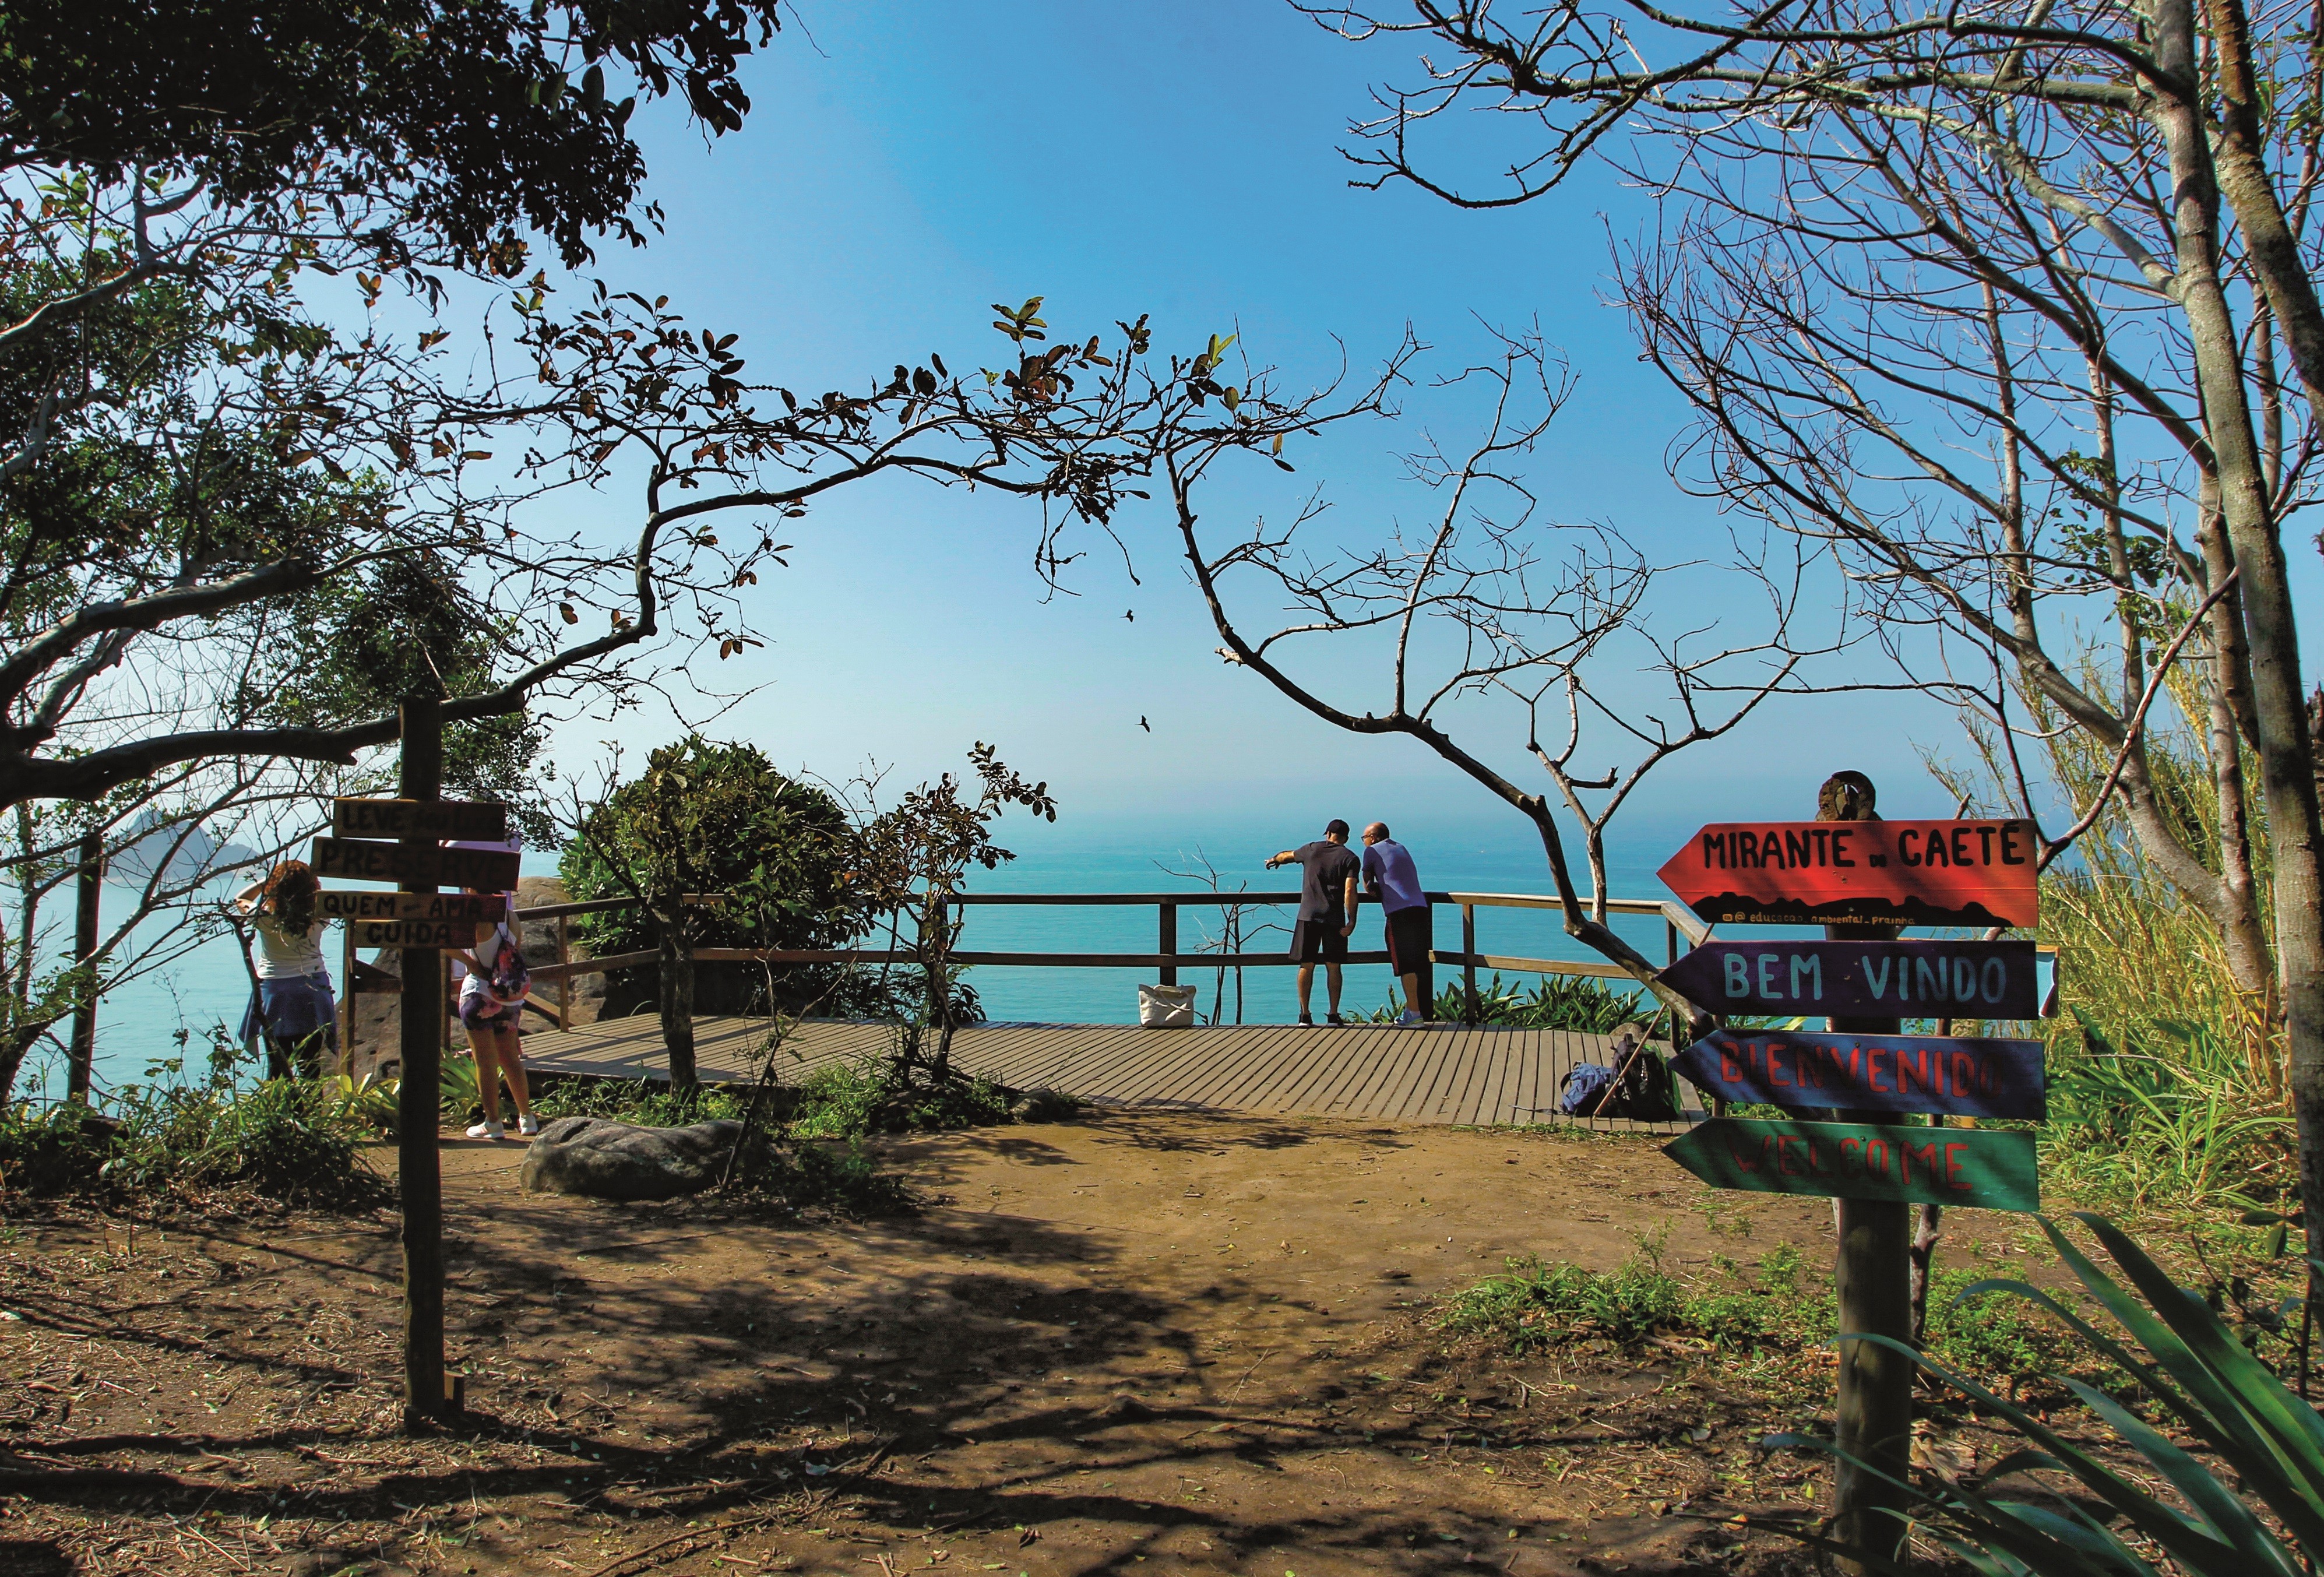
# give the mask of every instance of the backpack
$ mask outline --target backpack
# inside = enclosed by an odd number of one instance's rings
[[[1597,1115],[1652,1122],[1677,1120],[1681,1114],[1671,1072],[1663,1058],[1627,1029],[1617,1034],[1613,1048],[1615,1069],[1612,1093]]]
[[[1559,1113],[1571,1117],[1587,1117],[1595,1111],[1612,1077],[1612,1070],[1600,1065],[1584,1062],[1572,1068],[1562,1082],[1557,1105]]]
[[[529,991],[530,973],[520,944],[504,924],[496,927],[491,968],[482,983],[492,1000],[503,1006],[513,1006],[523,1002]]]
[[[1681,1115],[1668,1066],[1658,1054],[1646,1047],[1628,1027],[1616,1036],[1612,1048],[1613,1066],[1582,1063],[1570,1071],[1561,1087],[1558,1109],[1563,1115],[1648,1121],[1676,1121]]]

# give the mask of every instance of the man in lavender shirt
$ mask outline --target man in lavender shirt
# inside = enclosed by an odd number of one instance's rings
[[[1383,910],[1391,965],[1402,982],[1407,1007],[1397,1022],[1406,1026],[1421,1024],[1433,1017],[1431,909],[1408,850],[1392,840],[1386,824],[1376,822],[1364,828],[1361,866],[1368,888]]]

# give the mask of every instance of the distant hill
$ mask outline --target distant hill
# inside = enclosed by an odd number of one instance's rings
[[[216,839],[205,827],[195,825],[180,841],[180,827],[150,807],[131,823],[130,832],[137,835],[112,857],[107,872],[115,878],[143,881],[153,877],[156,866],[166,859],[169,866],[162,873],[164,880],[180,882],[198,878],[205,871],[228,867],[257,858],[256,852],[241,844]]]

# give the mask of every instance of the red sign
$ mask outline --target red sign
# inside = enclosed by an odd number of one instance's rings
[[[1659,878],[1706,922],[1716,924],[1803,924],[1875,921],[1904,926],[1961,925],[2032,927],[2037,919],[2039,838],[2030,820],[1900,821],[1718,824],[1703,827],[1659,871]]]

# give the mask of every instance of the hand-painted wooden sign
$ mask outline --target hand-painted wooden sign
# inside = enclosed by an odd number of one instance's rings
[[[1721,1118],[1702,1122],[1665,1147],[1665,1154],[1715,1187],[1846,1198],[1930,1203],[2002,1210],[2035,1211],[2040,1203],[2034,1135],[2024,1131],[1797,1121],[1760,1121]]]
[[[2036,1040],[1724,1029],[1698,1041],[1673,1061],[1674,1069],[1709,1094],[1735,1102],[1774,1105],[2040,1120],[2047,1118],[2043,1042]]]
[[[494,803],[341,798],[333,802],[333,835],[342,838],[400,839],[422,837],[443,840],[502,841],[507,837],[507,806]]]
[[[1863,942],[1820,940],[1704,943],[1660,973],[1660,980],[1706,1010],[1720,1015],[1748,1014],[2024,1019],[2055,1012],[2037,971],[2035,945],[2031,941],[1915,940]]]
[[[416,920],[356,921],[355,941],[360,945],[390,948],[456,948],[471,951],[477,942],[477,927],[474,921]]]
[[[313,841],[313,868],[321,877],[425,885],[445,885],[495,890],[512,889],[518,881],[521,855],[512,851],[484,851],[447,848],[417,848],[397,844],[318,837]]]
[[[503,893],[407,893],[358,890],[326,890],[318,893],[315,913],[327,918],[374,921],[411,920],[461,920],[488,923],[506,918],[508,900]]]
[[[1703,827],[1661,870],[1658,876],[1707,923],[1803,924],[1878,920],[1895,924],[2033,927],[2037,919],[2039,839],[2030,820],[1719,824]]]

